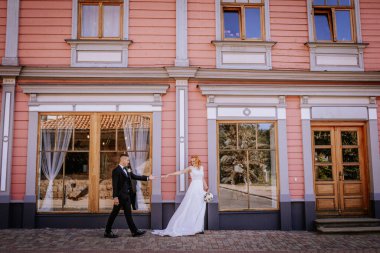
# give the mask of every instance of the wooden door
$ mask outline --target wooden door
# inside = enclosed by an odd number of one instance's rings
[[[363,126],[315,126],[312,128],[313,160],[315,189],[316,199],[316,207],[318,215],[344,216],[357,215],[364,215],[368,213],[368,189],[365,141]]]

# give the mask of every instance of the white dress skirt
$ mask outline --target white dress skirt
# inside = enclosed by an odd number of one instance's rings
[[[170,220],[166,229],[162,230],[153,230],[152,234],[163,236],[173,236],[171,237],[194,235],[204,230],[204,220],[206,207],[206,203],[204,200],[204,194],[206,193],[203,188],[203,178],[204,174],[202,165],[200,168],[192,167],[190,173],[192,181],[180,205]]]

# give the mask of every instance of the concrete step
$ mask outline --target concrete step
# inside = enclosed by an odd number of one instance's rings
[[[354,233],[373,232],[380,232],[380,226],[361,227],[326,227],[320,226],[322,227],[318,227],[317,230],[324,233]]]

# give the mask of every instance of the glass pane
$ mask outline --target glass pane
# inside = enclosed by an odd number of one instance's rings
[[[336,16],[336,21],[337,39],[340,41],[348,41],[352,40],[351,27],[351,20],[350,11],[346,10],[342,11],[338,11],[338,10],[335,12]]]
[[[331,149],[327,148],[329,149],[315,149],[315,162],[318,163],[331,163],[332,159],[331,158]]]
[[[103,9],[103,37],[120,37],[120,6],[104,6]]]
[[[314,16],[315,22],[316,34],[317,40],[332,40],[331,36],[331,32],[329,22],[329,18],[328,14],[324,14],[316,13]]]
[[[332,166],[316,166],[316,176],[317,180],[333,180],[332,171]]]
[[[65,172],[63,184],[64,185],[63,192],[63,196],[65,196],[63,203],[63,209],[67,211],[88,210],[88,196],[89,172],[88,168],[89,162],[89,152],[68,152],[66,156],[65,163]]]
[[[276,171],[276,158],[275,151],[254,151],[249,153],[249,175],[248,179],[249,189],[249,202],[250,208],[277,208],[277,194]]]
[[[317,145],[330,145],[331,143],[331,135],[330,131],[314,131],[314,144]]]
[[[111,150],[115,151],[115,146],[116,130],[114,129],[101,129],[101,147],[101,151]]]
[[[261,18],[260,9],[258,8],[246,8],[245,11],[245,21],[246,37],[249,39],[260,39],[261,37]]]
[[[274,149],[275,146],[275,142],[274,137],[275,136],[274,129],[274,125],[271,123],[261,123],[259,124],[258,125],[258,143],[257,148],[260,149]]]
[[[232,10],[224,11],[224,37],[227,38],[240,38],[240,24],[239,20],[240,16],[238,11]]]
[[[220,209],[227,210],[231,210],[248,209],[247,179],[246,155],[246,151],[223,151],[219,152],[220,166],[220,175],[219,194],[220,192],[219,201],[219,205]]]
[[[75,129],[74,136],[74,150],[89,150],[90,136],[90,130],[88,129]]]
[[[330,6],[334,6],[338,5],[338,0],[326,0],[326,5]]]
[[[357,132],[355,131],[342,131],[341,134],[341,139],[342,145],[358,145]]]
[[[124,134],[124,130],[122,129],[118,129],[117,132],[118,136],[117,134],[117,150],[120,151],[125,151],[127,150],[126,145],[126,140]]]
[[[342,151],[343,162],[347,163],[352,162],[359,162],[359,149],[357,148],[343,148]]]
[[[112,173],[113,169],[117,167],[119,162],[119,156],[124,152],[101,152],[100,157],[100,171],[99,194],[99,210],[102,211],[111,210],[113,206],[112,187]]]
[[[99,20],[98,15],[98,6],[84,5],[82,7],[82,21],[81,32],[81,36],[86,37],[98,37],[98,24]]]
[[[344,178],[344,180],[360,180],[360,169],[358,165],[356,166],[343,166]]]
[[[219,124],[219,148],[222,149],[236,149],[237,141],[237,135],[236,124],[226,124],[222,123],[224,124]]]
[[[320,5],[318,6],[322,5],[325,5],[325,0],[314,0],[313,3],[313,5]]]
[[[339,0],[339,5],[342,6],[351,6],[351,1],[349,0]]]
[[[242,149],[256,149],[256,124],[239,124],[239,148]]]
[[[249,0],[249,3],[261,3],[264,1],[262,0]]]

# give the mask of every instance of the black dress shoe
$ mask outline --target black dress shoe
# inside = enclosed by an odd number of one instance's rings
[[[204,231],[202,231],[197,234],[204,234]]]
[[[106,232],[104,233],[104,237],[109,238],[118,238],[118,235],[114,234],[111,230],[110,232]]]
[[[136,232],[132,233],[133,238],[134,237],[138,237],[143,235],[147,232],[142,230],[137,230]]]

